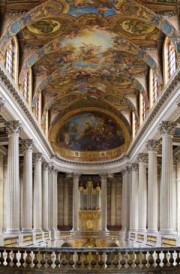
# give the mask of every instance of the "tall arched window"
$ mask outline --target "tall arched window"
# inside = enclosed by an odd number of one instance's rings
[[[16,84],[18,84],[18,80],[19,60],[19,50],[18,41],[16,37],[17,36],[14,36],[8,45],[6,50],[5,59],[5,65],[6,69],[15,81]]]
[[[176,69],[176,55],[175,46],[173,45],[171,41],[169,41],[168,46],[168,78],[170,78],[175,71]]]
[[[15,47],[13,39],[10,42],[6,51],[6,61],[5,63],[6,69],[13,78],[14,78],[15,74],[15,62],[14,58],[15,52]]]
[[[174,44],[172,43],[168,37],[166,37],[164,44],[164,52],[163,56],[164,66],[164,79],[165,85],[176,70],[176,50]]]

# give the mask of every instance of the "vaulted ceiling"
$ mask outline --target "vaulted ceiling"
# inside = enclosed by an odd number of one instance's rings
[[[163,75],[162,50],[165,37],[169,36],[173,43],[178,46],[179,27],[178,18],[178,0],[143,0],[139,1],[123,0],[73,0],[25,1],[7,0],[0,1],[1,17],[1,30],[0,51],[4,51],[11,38],[16,34],[19,44],[19,84],[23,84],[24,77],[31,68],[33,76],[33,105],[37,102],[38,94],[42,93],[42,123],[48,110],[50,123],[49,136],[51,141],[55,148],[64,156],[70,158],[79,157],[88,160],[101,158],[106,159],[116,157],[128,148],[131,138],[131,114],[133,110],[138,124],[139,117],[139,93],[142,92],[148,108],[148,94],[149,72],[150,68],[156,73],[159,84],[162,84]]]

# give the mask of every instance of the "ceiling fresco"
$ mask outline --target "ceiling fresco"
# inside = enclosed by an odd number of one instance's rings
[[[180,53],[180,40],[178,14],[178,1],[172,0],[51,0],[44,1],[36,0],[31,1],[11,0],[0,1],[0,16],[3,15],[4,21],[1,27],[0,52],[4,52],[13,35],[17,37],[20,52],[19,69],[19,85],[23,86],[24,78],[31,69],[33,77],[33,86],[32,103],[34,107],[38,100],[38,96],[42,93],[42,126],[45,121],[46,114],[48,111],[49,123],[49,139],[55,150],[61,157],[81,161],[96,161],[118,157],[128,148],[131,140],[131,121],[132,111],[134,111],[137,126],[139,122],[139,94],[142,93],[148,109],[149,104],[148,88],[150,68],[154,71],[158,79],[158,85],[162,84],[163,67],[162,62],[162,49],[165,37],[168,36],[175,45],[178,57]]]

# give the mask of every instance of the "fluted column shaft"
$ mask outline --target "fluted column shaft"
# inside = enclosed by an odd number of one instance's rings
[[[157,232],[158,228],[158,182],[157,171],[158,167],[157,162],[157,150],[159,146],[159,142],[151,139],[150,141],[149,139],[146,145],[148,152],[148,230],[150,233]]]
[[[124,231],[128,231],[130,227],[130,202],[131,184],[131,178],[130,167],[126,167],[122,172],[123,176],[123,182],[122,199],[122,227]]]
[[[3,167],[3,155],[0,155],[0,234],[2,234],[3,230],[3,218],[4,210],[3,206],[4,198],[3,192],[4,194],[4,181],[3,174],[4,176]]]
[[[111,185],[111,226],[115,226],[116,224],[116,181],[113,179],[112,178]]]
[[[32,230],[32,206],[33,196],[32,173],[32,147],[33,141],[30,139],[26,139],[28,140],[23,140],[22,145],[24,151],[23,168],[23,187],[22,198],[23,202],[22,204],[23,206],[21,210],[22,212],[22,231],[27,232],[31,232]]]
[[[101,175],[101,226],[102,226],[101,228],[103,232],[106,231],[107,231],[107,175]]]
[[[49,189],[48,209],[49,217],[48,215],[49,224],[49,228],[52,232],[53,228],[53,213],[52,215],[53,209],[53,176],[54,168],[52,165],[50,168],[49,166],[48,175],[48,191]]]
[[[130,201],[131,199],[131,205],[130,222],[130,229],[133,230],[137,230],[138,228],[138,197],[139,179],[139,175],[138,171],[139,171],[138,165],[137,163],[133,163],[131,169],[132,179],[131,196]]]
[[[180,236],[180,154],[178,155],[177,164],[177,228],[178,236]]]
[[[68,179],[65,180],[64,189],[64,225],[67,226],[69,225],[69,184]]]
[[[138,156],[139,168],[139,182],[138,201],[138,230],[143,231],[147,230],[146,229],[147,223],[147,181],[146,177],[147,159],[147,154],[143,153],[140,153]]]
[[[173,134],[173,130],[176,124],[168,121],[162,121],[159,127],[160,132],[162,137],[162,171],[161,194],[161,201],[160,206],[161,204],[160,215],[160,232],[163,234],[170,234],[174,232],[175,230],[173,218],[173,186],[172,188],[173,180],[173,175],[172,177],[173,169],[173,151],[172,142]]]
[[[49,192],[48,186],[49,180],[49,176],[48,171],[49,173],[49,167],[48,163],[43,163],[42,167],[43,169],[42,187],[42,227],[44,231],[48,231],[49,229],[49,194],[48,196]]]
[[[42,154],[40,153],[36,153],[34,156],[34,208],[33,212],[34,220],[34,230],[35,232],[42,231]]]
[[[53,229],[56,230],[57,230],[58,210],[58,196],[57,181],[57,170],[54,169],[53,176]]]
[[[8,202],[7,224],[7,233],[14,233],[19,232],[20,226],[20,194],[19,173],[19,135],[20,125],[19,121],[11,121],[13,122],[9,122],[5,123],[8,135],[8,195],[9,193],[8,198],[7,204]]]
[[[78,217],[79,201],[80,200],[79,193],[79,174],[74,174],[73,179],[73,229],[71,230],[76,231],[78,231],[79,230],[78,225]]]

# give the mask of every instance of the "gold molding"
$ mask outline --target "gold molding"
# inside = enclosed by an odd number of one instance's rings
[[[49,139],[54,149],[59,155],[68,159],[73,159],[85,161],[109,160],[115,158],[119,156],[123,153],[126,152],[130,144],[131,138],[130,134],[129,134],[128,130],[122,121],[114,114],[106,110],[95,107],[87,107],[85,108],[77,109],[69,113],[65,114],[59,122],[54,125],[50,132]],[[123,135],[125,139],[125,144],[121,146],[114,149],[101,151],[88,151],[84,152],[80,151],[76,151],[60,147],[57,145],[56,140],[57,135],[60,129],[67,120],[72,117],[78,114],[86,113],[87,112],[96,112],[105,114],[114,119],[122,131]]]

